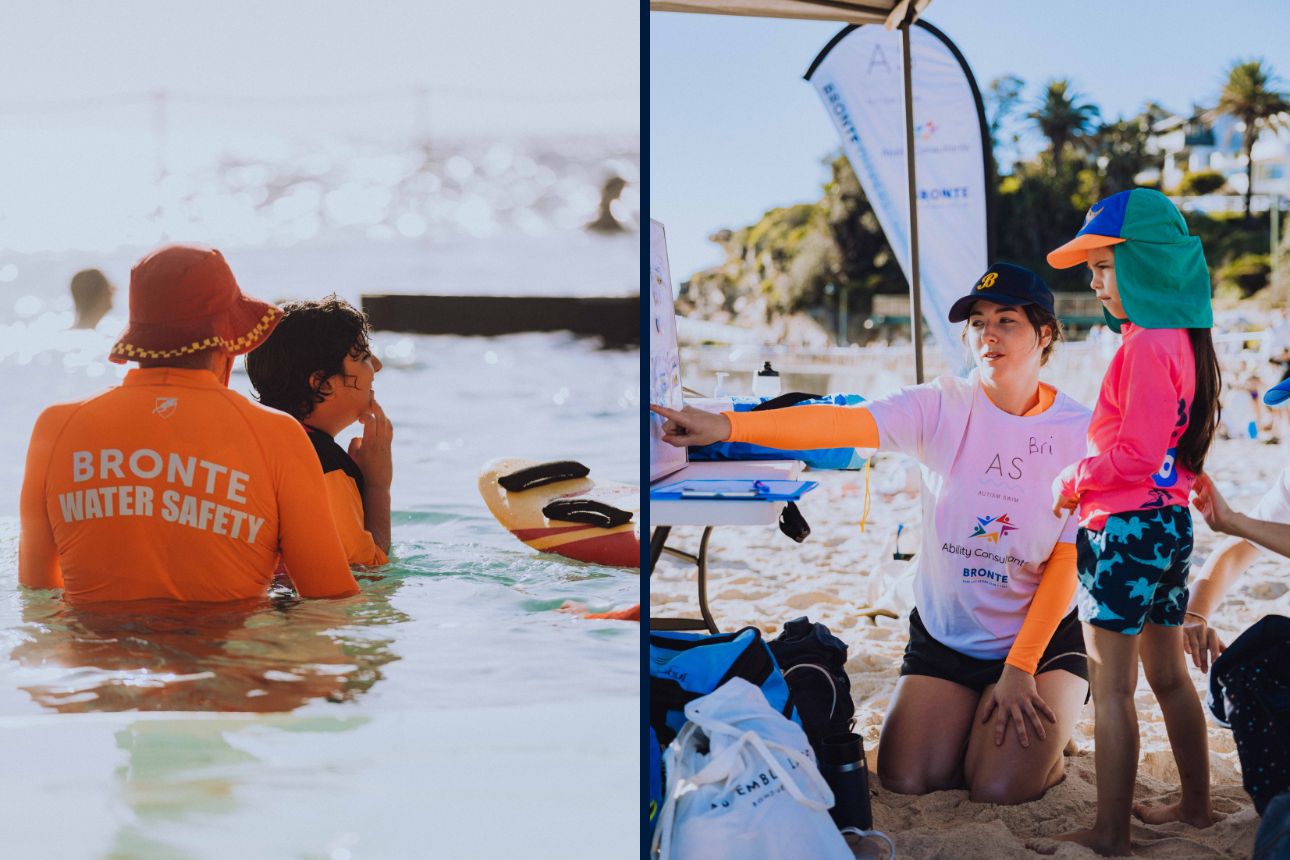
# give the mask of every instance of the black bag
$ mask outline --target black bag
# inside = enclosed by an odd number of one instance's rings
[[[821,623],[812,623],[804,616],[787,622],[779,636],[767,643],[787,681],[803,727],[819,762],[822,740],[831,735],[849,732],[854,720],[855,707],[850,694],[850,683],[844,667],[847,657],[847,646]]]
[[[1216,721],[1232,730],[1242,768],[1244,788],[1254,801],[1256,810],[1261,816],[1274,796],[1290,790],[1290,618],[1270,614],[1243,632],[1211,666],[1208,706]]]
[[[712,635],[670,631],[651,631],[649,635],[650,655],[650,723],[663,747],[669,745],[687,721],[684,710],[689,702],[709,694],[733,678],[739,677],[759,687],[772,708],[800,725],[801,721],[794,707],[792,695],[773,654],[758,628],[750,626],[732,633]]]

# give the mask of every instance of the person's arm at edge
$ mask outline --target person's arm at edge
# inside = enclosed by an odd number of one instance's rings
[[[350,570],[345,551],[335,528],[320,528],[321,524],[334,524],[327,490],[318,458],[302,427],[292,419],[282,424],[282,435],[274,462],[278,465],[276,488],[279,514],[279,546],[283,560],[299,595],[311,598],[338,598],[358,594],[358,585]]]
[[[1191,585],[1189,603],[1183,625],[1183,643],[1185,652],[1191,655],[1194,663],[1202,672],[1207,672],[1210,664],[1226,647],[1209,624],[1212,613],[1241,574],[1262,555],[1262,550],[1242,537],[1229,537],[1215,548]]]
[[[1290,524],[1286,524],[1255,519],[1246,515],[1234,512],[1231,519],[1222,531],[1232,536],[1243,538],[1252,543],[1257,544],[1285,557],[1290,557]]]
[[[1233,511],[1207,474],[1203,473],[1197,477],[1194,487],[1193,503],[1201,513],[1209,527],[1215,531],[1244,539],[1283,556],[1290,557],[1290,524],[1286,524],[1258,519]]]
[[[26,457],[20,501],[19,583],[25,587],[43,589],[64,587],[58,552],[48,514],[47,502],[45,494],[49,463],[54,443],[63,425],[75,407],[75,403],[44,409],[34,426]]]

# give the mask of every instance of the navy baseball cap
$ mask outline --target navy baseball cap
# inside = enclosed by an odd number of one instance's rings
[[[1005,263],[997,263],[989,268],[985,274],[976,282],[970,293],[954,303],[949,312],[948,318],[951,324],[967,320],[973,304],[979,300],[985,300],[998,304],[1016,306],[1036,304],[1055,315],[1053,294],[1042,279],[1028,269]]]
[[[1264,403],[1269,406],[1278,406],[1290,399],[1290,378],[1267,390],[1262,398]]]

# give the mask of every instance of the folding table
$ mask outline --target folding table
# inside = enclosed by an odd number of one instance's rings
[[[709,610],[706,588],[708,545],[713,528],[719,525],[763,525],[777,528],[784,502],[706,499],[649,500],[652,531],[650,545],[650,577],[663,552],[696,564],[698,569],[697,581],[698,601],[702,619],[660,618],[650,615],[649,624],[652,630],[706,630],[714,634],[720,632]],[[656,481],[652,486],[660,486],[686,480],[797,480],[804,464],[795,460],[735,461],[691,462],[682,469]],[[672,526],[695,525],[704,527],[697,555],[665,545]]]

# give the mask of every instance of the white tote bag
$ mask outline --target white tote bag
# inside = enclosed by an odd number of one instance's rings
[[[654,840],[654,853],[661,860],[852,860],[854,856],[827,811],[834,803],[833,793],[817,769],[809,742],[801,728],[771,707],[757,686],[735,677],[707,696],[691,701],[684,710],[689,721],[664,754],[667,777],[665,798]]]

